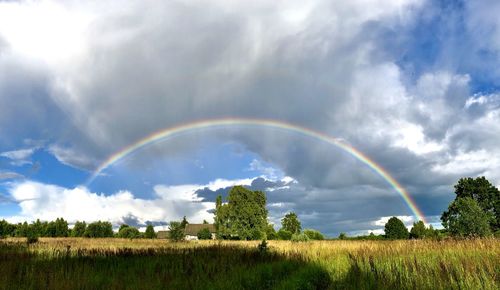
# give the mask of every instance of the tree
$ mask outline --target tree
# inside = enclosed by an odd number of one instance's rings
[[[216,202],[215,221],[218,238],[232,238],[237,237],[244,240],[253,240],[262,238],[265,235],[267,223],[266,197],[264,192],[260,191],[252,191],[240,186],[234,186],[230,191],[227,198],[228,204],[222,204],[222,197],[218,195]]]
[[[310,229],[306,229],[305,228],[304,233],[310,240],[324,240],[324,237],[322,233],[316,230]]]
[[[28,223],[26,221],[22,223],[19,223],[16,227],[15,236],[20,237],[27,237],[29,230],[30,230],[29,227]]]
[[[277,233],[272,224],[268,224],[266,228],[266,239],[269,240],[274,240],[278,238],[278,237]]]
[[[30,225],[31,228],[35,235],[39,237],[46,236],[47,236],[47,232],[48,224],[47,222],[41,222],[38,218],[35,222]]]
[[[138,229],[134,227],[126,225],[122,225],[118,233],[118,237],[121,238],[127,238],[131,239],[138,238],[140,237],[140,233]]]
[[[343,240],[347,239],[347,237],[346,233],[342,232],[339,234],[339,235],[338,239]]]
[[[46,231],[46,236],[51,237],[67,237],[69,231],[68,227],[68,223],[62,218],[58,218],[54,221],[52,221],[47,224]]]
[[[413,226],[410,231],[410,238],[416,239],[420,239],[424,238],[428,234],[428,230],[427,230],[423,221],[413,222]]]
[[[293,234],[289,231],[285,230],[286,229],[281,228],[277,233],[278,238],[281,240],[290,240]]]
[[[156,234],[154,230],[154,228],[150,223],[148,226],[147,224],[146,230],[144,236],[144,238],[148,239],[152,239],[156,238]]]
[[[385,225],[385,234],[388,239],[407,239],[409,235],[409,233],[403,222],[396,217],[391,217]]]
[[[85,222],[76,221],[76,222],[71,232],[71,235],[74,237],[83,237],[87,226]]]
[[[113,233],[112,224],[108,222],[97,221],[89,224],[88,225],[84,233],[84,236],[87,237],[96,238],[113,237]]]
[[[185,229],[188,223],[189,224],[188,220],[187,222],[186,216],[184,216],[181,222],[181,226]]]
[[[180,241],[184,239],[185,238],[185,234],[184,232],[185,228],[183,227],[181,222],[175,221],[171,221],[169,225],[170,234],[170,238],[174,241]]]
[[[210,240],[212,237],[210,230],[207,228],[202,228],[197,234],[198,239],[201,240]]]
[[[301,229],[301,224],[295,212],[291,212],[287,214],[286,214],[282,220],[281,219],[283,229],[288,231],[292,233],[292,234],[296,234],[300,233]]]
[[[5,238],[8,234],[9,227],[9,223],[7,221],[3,220],[1,220],[0,223],[0,238]]]
[[[463,237],[483,237],[491,234],[489,215],[483,210],[475,199],[468,197],[463,198],[458,198],[451,203],[448,208],[447,214],[442,216],[442,225],[453,235]]]
[[[470,198],[476,201],[482,210],[486,213],[491,230],[494,232],[500,230],[500,191],[494,186],[484,177],[472,178],[461,178],[455,186],[456,200],[460,198]],[[456,212],[450,212],[450,207],[448,211],[443,212],[441,219],[447,220],[449,215],[456,215]]]

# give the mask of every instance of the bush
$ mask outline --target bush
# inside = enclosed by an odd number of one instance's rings
[[[322,233],[316,230],[310,229],[306,229],[305,228],[304,233],[310,240],[324,240],[324,237]]]
[[[140,237],[140,233],[137,228],[128,226],[124,227],[122,227],[118,234],[118,237],[121,238],[130,238],[128,239],[138,238]]]
[[[258,245],[258,249],[261,254],[267,253],[268,249],[268,244],[266,240],[262,240],[262,242]]]
[[[212,235],[209,229],[207,228],[202,228],[197,234],[198,239],[201,240],[210,240],[212,237]]]
[[[294,242],[306,242],[310,240],[309,238],[306,234],[302,233],[298,234],[293,234],[291,237],[291,241]]]
[[[277,234],[278,238],[281,240],[290,240],[292,236],[292,233],[286,230],[282,229],[280,229]]]

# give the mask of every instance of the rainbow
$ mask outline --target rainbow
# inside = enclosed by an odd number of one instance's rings
[[[196,121],[167,128],[151,134],[143,138],[115,153],[110,156],[101,164],[97,167],[88,180],[86,184],[88,186],[107,168],[138,150],[159,142],[171,137],[181,134],[204,129],[211,128],[238,126],[251,126],[264,127],[283,130],[297,133],[305,136],[314,138],[335,146],[345,151],[363,163],[367,165],[386,181],[390,184],[403,199],[417,220],[421,220],[425,222],[424,216],[416,203],[405,189],[382,167],[358,150],[339,139],[330,136],[320,132],[304,127],[276,120],[268,119],[234,118],[222,118]]]

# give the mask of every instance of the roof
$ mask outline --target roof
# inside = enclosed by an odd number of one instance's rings
[[[208,228],[211,234],[216,232],[214,224],[187,224],[185,230],[185,235],[187,235],[196,236],[201,229]]]
[[[160,239],[166,239],[170,237],[170,231],[158,231],[157,234],[157,238]]]

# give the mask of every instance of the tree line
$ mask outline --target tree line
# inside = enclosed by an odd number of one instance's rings
[[[43,222],[38,219],[36,221],[29,224],[26,222],[15,224],[11,224],[4,220],[0,220],[0,239],[8,236],[13,237],[26,237],[33,240],[37,239],[39,237],[77,237],[100,238],[116,237],[121,238],[155,238],[156,234],[152,225],[148,225],[144,233],[139,232],[137,228],[124,224],[121,225],[117,233],[114,233],[112,223],[105,221],[98,221],[87,224],[85,221],[77,221],[74,225],[72,229],[70,229],[67,221],[62,218],[57,218],[55,221]]]
[[[456,196],[447,209],[442,213],[441,219],[444,229],[436,230],[432,226],[426,227],[422,221],[415,222],[409,232],[403,222],[396,217],[390,218],[384,228],[385,234],[353,237],[357,239],[405,239],[438,238],[446,236],[463,237],[482,237],[500,234],[500,191],[484,177],[476,178],[461,178],[454,187]],[[262,191],[253,191],[241,186],[234,186],[229,192],[224,203],[221,195],[217,196],[214,217],[217,239],[242,240],[291,240],[296,241],[323,240],[325,236],[321,232],[311,229],[302,229],[301,223],[296,213],[292,212],[287,213],[281,220],[281,227],[279,231],[275,230],[273,225],[268,222],[268,212],[266,208],[266,194]],[[112,224],[105,221],[98,221],[87,224],[83,221],[77,221],[72,229],[69,229],[68,222],[58,217],[55,221],[45,222],[38,220],[30,224],[26,222],[17,224],[10,224],[4,220],[0,221],[0,239],[7,236],[18,237],[26,237],[33,239],[40,237],[78,237],[101,238],[109,237],[132,238],[155,238],[156,234],[152,225],[147,226],[145,233],[141,233],[137,228],[125,224],[121,225],[117,233],[113,232]],[[173,221],[169,223],[170,236],[171,240],[181,240],[185,238],[184,230],[188,223],[185,216],[182,221]],[[198,239],[211,239],[211,234],[208,229],[202,229],[198,235]],[[341,233],[338,239],[348,239],[346,233]]]

